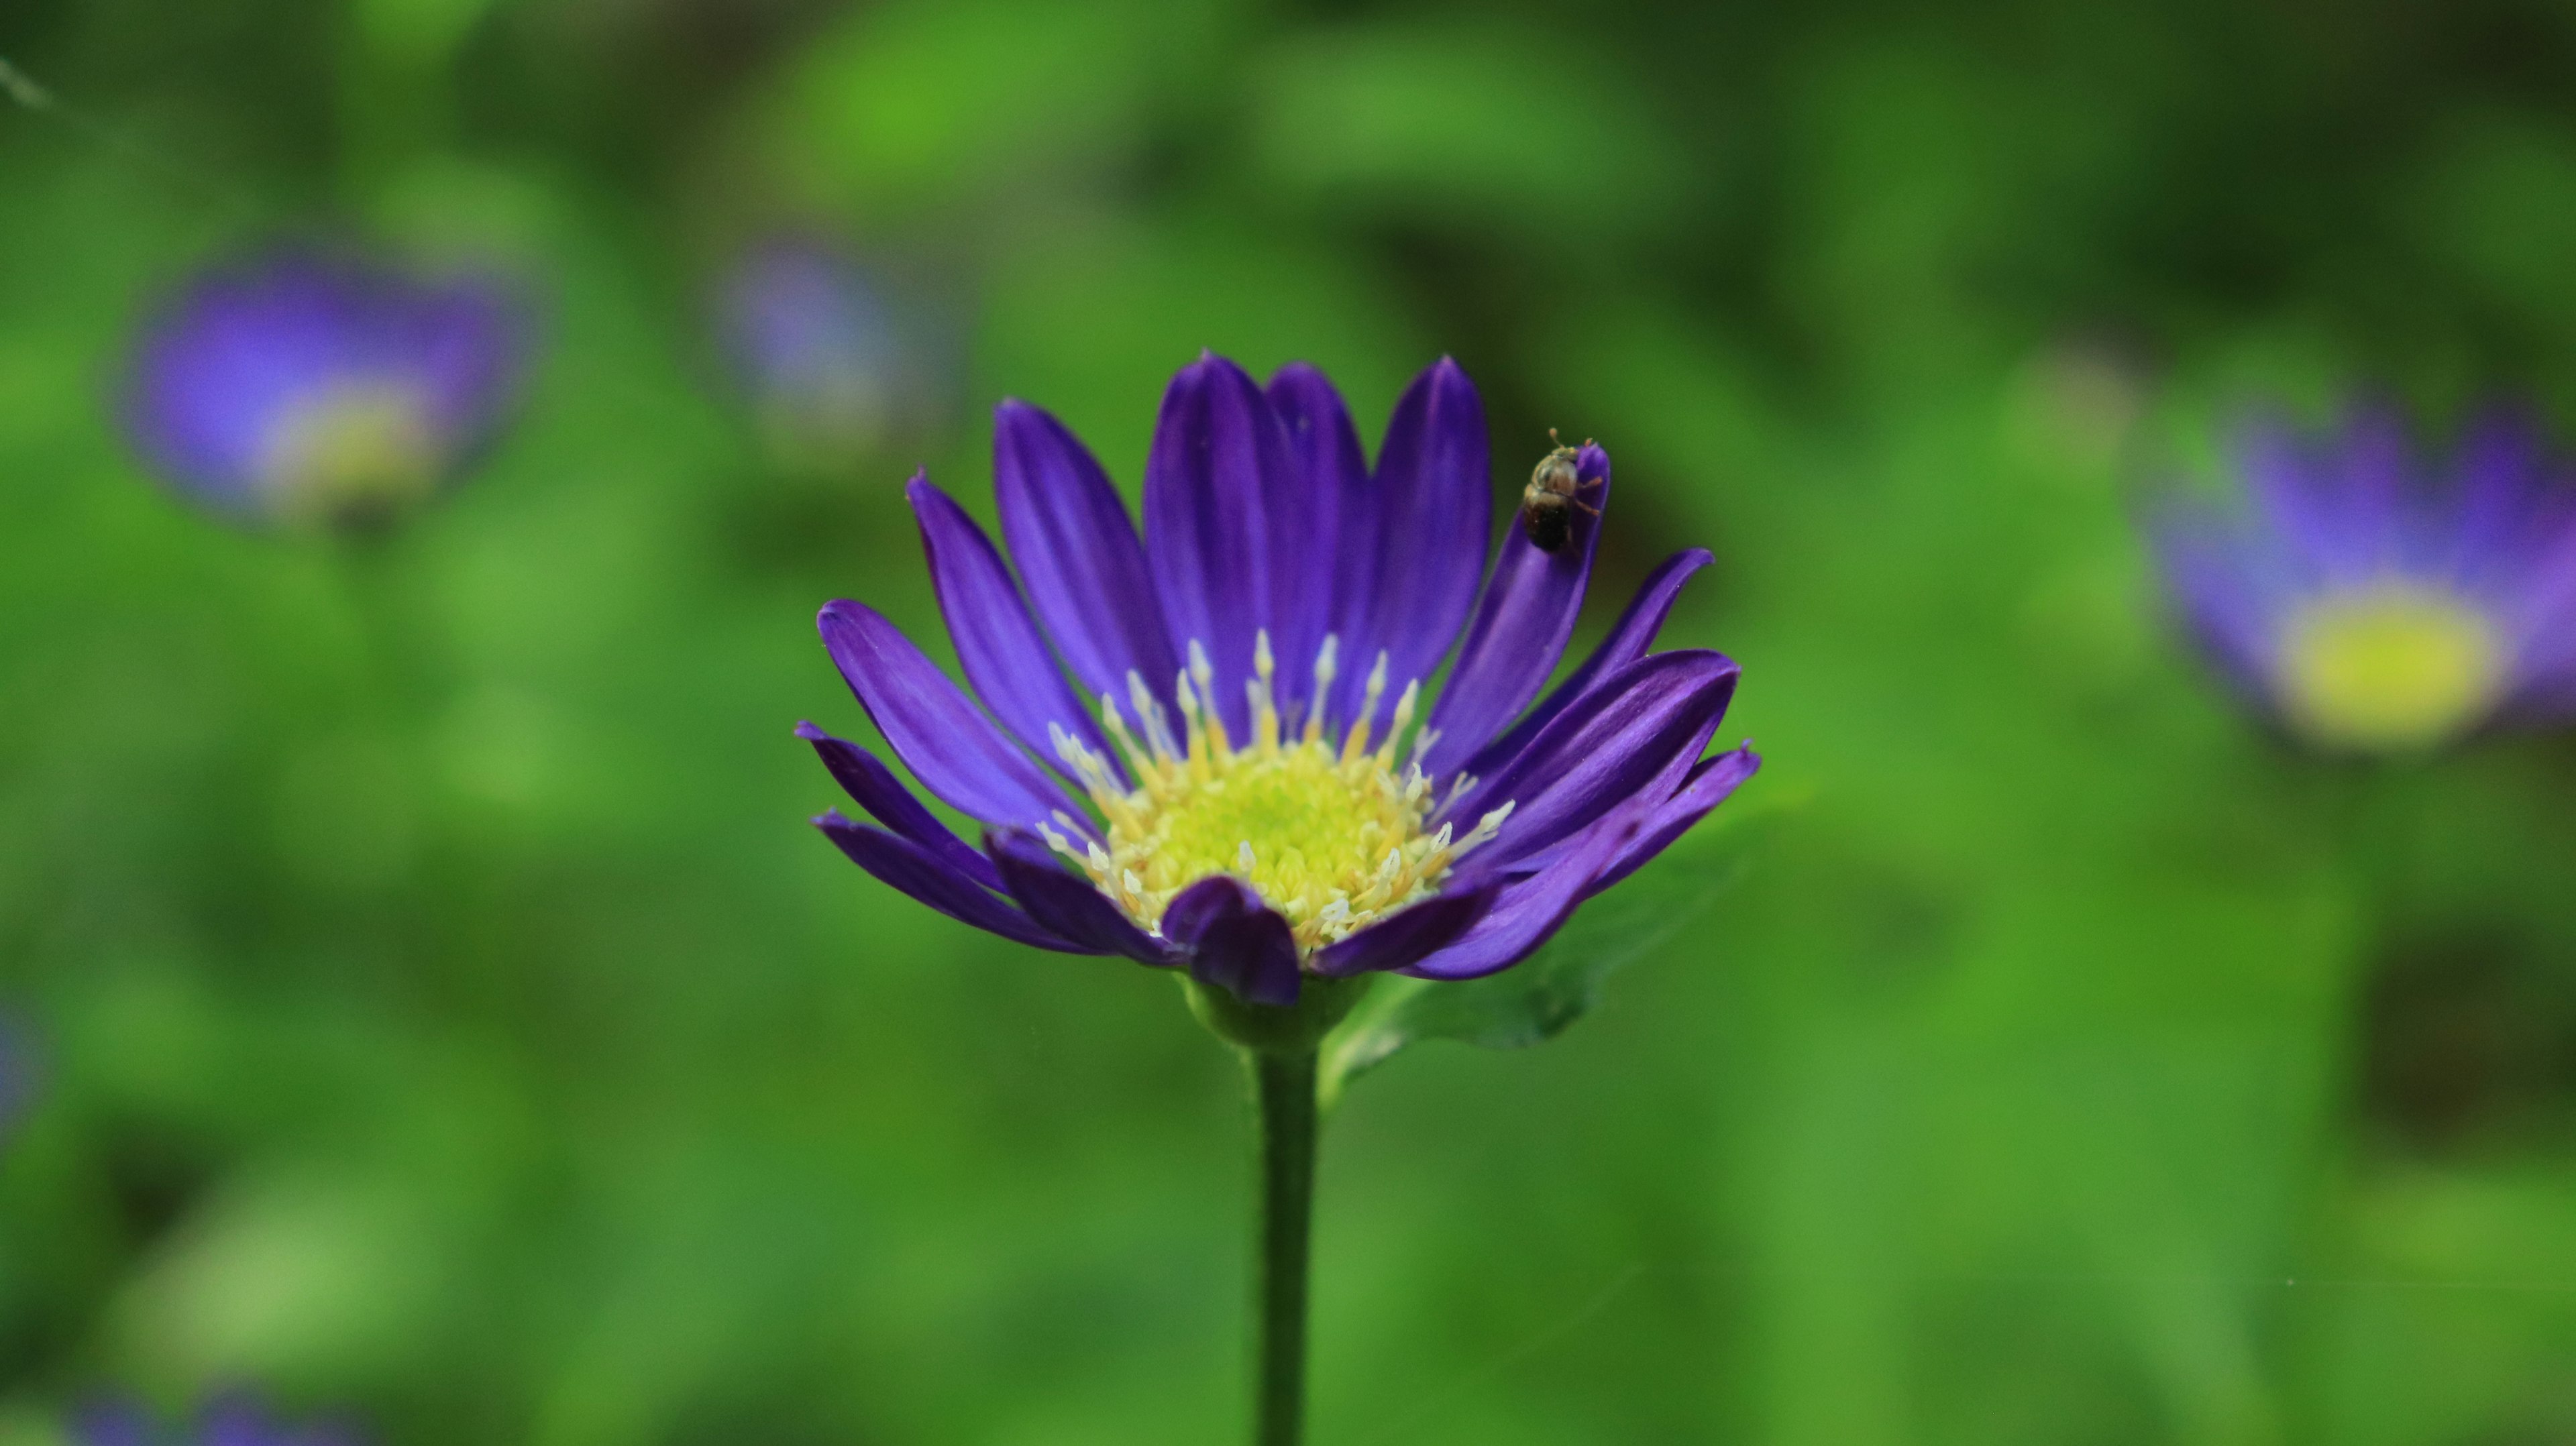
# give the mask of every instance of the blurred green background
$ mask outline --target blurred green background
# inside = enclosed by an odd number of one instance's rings
[[[1239,1434],[1247,1158],[1236,1067],[1146,970],[1015,950],[898,900],[803,825],[835,796],[791,724],[870,735],[810,629],[821,601],[861,595],[931,642],[934,612],[898,488],[917,461],[989,519],[988,407],[1010,394],[1056,409],[1132,488],[1164,378],[1199,350],[1327,367],[1373,437],[1410,372],[1451,352],[1488,398],[1503,486],[1555,425],[1613,448],[1622,480],[1585,633],[1673,546],[1717,551],[1666,635],[1744,662],[1736,715],[1771,763],[1731,808],[1794,804],[1705,928],[1619,978],[1607,1008],[1545,1051],[1427,1047],[1355,1088],[1326,1143],[1313,1430],[1319,1446],[1544,1442],[2557,1444],[2576,1432],[2576,746],[2540,737],[2384,770],[2302,758],[2240,715],[2164,623],[2134,523],[2140,479],[2209,466],[2215,426],[2239,400],[2385,385],[2441,425],[2490,387],[2576,408],[2576,17],[2545,3],[1436,4],[902,0],[11,0],[0,48],[62,103],[0,114],[0,1003],[42,1047],[43,1096],[0,1162],[0,1441],[47,1441],[55,1408],[120,1385],[174,1404],[219,1381],[357,1413],[390,1444],[1208,1443]],[[467,486],[369,554],[226,529],[156,488],[115,435],[108,398],[141,309],[210,255],[321,224],[415,253],[502,257],[545,295],[547,350],[521,421]],[[838,227],[929,317],[945,403],[840,469],[778,466],[717,361],[705,296],[734,246],[781,223]]]

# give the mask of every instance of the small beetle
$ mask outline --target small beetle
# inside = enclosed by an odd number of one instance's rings
[[[1519,519],[1530,543],[1544,553],[1554,554],[1566,547],[1572,532],[1572,510],[1576,508],[1597,517],[1601,510],[1579,499],[1578,490],[1602,486],[1604,479],[1579,480],[1576,464],[1580,449],[1563,445],[1552,427],[1549,435],[1557,445],[1538,463],[1523,493]]]

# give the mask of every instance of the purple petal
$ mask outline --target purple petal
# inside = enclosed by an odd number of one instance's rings
[[[886,884],[953,919],[1013,941],[1059,952],[1086,954],[1100,951],[1052,934],[923,847],[892,833],[850,821],[836,812],[828,812],[813,821],[855,863]]]
[[[1279,639],[1283,714],[1291,716],[1310,699],[1313,659],[1325,632],[1336,636],[1342,669],[1366,668],[1376,652],[1367,627],[1375,584],[1379,522],[1376,496],[1357,433],[1343,400],[1322,372],[1304,363],[1291,363],[1273,376],[1266,393],[1287,431],[1298,467],[1301,514],[1288,535],[1298,543],[1290,553],[1298,599],[1289,609],[1289,621],[1304,628],[1299,637]]]
[[[1682,836],[1757,772],[1762,760],[1746,746],[1702,760],[1692,768],[1682,787],[1652,811],[1632,840],[1587,889],[1586,898],[1614,886]]]
[[[1213,875],[1184,888],[1168,905],[1160,927],[1165,938],[1190,950],[1189,970],[1200,982],[1225,988],[1248,1002],[1283,1006],[1295,1004],[1302,983],[1296,947],[1288,921],[1267,907],[1252,888],[1229,875]]]
[[[861,747],[831,735],[810,722],[799,723],[795,734],[811,743],[829,771],[854,801],[890,830],[935,855],[985,887],[999,891],[1004,886],[990,859],[952,832],[908,791],[885,764]]]
[[[2312,578],[2330,571],[2330,563],[2345,550],[2335,506],[2323,479],[2326,465],[2304,438],[2281,417],[2263,414],[2241,425],[2235,444],[2237,465],[2266,528],[2283,544],[2284,557],[2295,559],[2300,571]]]
[[[1489,545],[1492,503],[1488,436],[1483,408],[1475,388],[1453,361],[1444,358],[1417,377],[1397,403],[1377,462],[1375,481],[1381,515],[1372,635],[1389,656],[1391,686],[1429,678],[1446,655],[1477,596]],[[1374,655],[1352,658],[1335,710],[1346,718],[1356,707]]]
[[[81,1446],[149,1446],[155,1436],[149,1414],[137,1403],[129,1399],[117,1398],[87,1405],[77,1412],[72,1422],[72,1436]]]
[[[1646,655],[1689,578],[1713,560],[1707,549],[1693,547],[1669,557],[1646,578],[1609,634],[1569,676],[1518,723],[1468,759],[1463,772],[1485,777],[1528,744],[1549,721],[1603,678]]]
[[[1508,883],[1491,908],[1458,941],[1400,972],[1427,979],[1462,980],[1496,973],[1521,961],[1547,941],[1574,911],[1592,883],[1635,838],[1653,806],[1647,798],[1631,798],[1597,820],[1581,834],[1579,843],[1538,874]]]
[[[1290,614],[1279,604],[1295,591],[1281,581],[1289,553],[1304,537],[1293,526],[1298,476],[1286,431],[1254,380],[1231,361],[1210,354],[1178,373],[1165,393],[1147,465],[1144,499],[1148,560],[1177,649],[1195,641],[1205,647],[1215,669],[1213,704],[1238,739],[1248,736],[1249,707],[1241,683],[1252,675],[1256,632],[1271,628],[1275,648]]]
[[[1491,908],[1502,888],[1500,881],[1489,881],[1424,899],[1317,952],[1314,962],[1318,973],[1333,977],[1406,968],[1454,942]]]
[[[1607,509],[1611,465],[1605,451],[1587,444],[1577,457],[1578,503],[1573,515],[1569,544],[1553,554],[1537,549],[1518,525],[1509,526],[1493,574],[1428,724],[1439,735],[1423,763],[1430,776],[1441,777],[1477,752],[1537,695],[1560,658],[1580,612],[1602,520],[1583,508]]]
[[[1066,805],[1066,797],[959,688],[890,623],[863,604],[842,599],[824,607],[818,623],[834,662],[894,751],[926,788],[949,804],[986,823],[1031,826],[1052,819]]]
[[[916,476],[907,487],[944,617],[963,668],[984,703],[1025,745],[1043,759],[1057,759],[1051,729],[1061,728],[1118,769],[1119,764],[1063,676],[1002,561],[983,531],[948,497],[923,476]]]
[[[1023,403],[1005,400],[996,411],[995,469],[997,502],[1004,537],[1040,619],[1075,675],[1092,693],[1124,698],[1129,674],[1139,675],[1168,707],[1178,662],[1137,534],[1115,489],[1087,448],[1052,415]]]
[[[1123,955],[1146,964],[1167,965],[1176,962],[1172,951],[1136,926],[1122,910],[1087,879],[1068,872],[1059,862],[1055,851],[1035,835],[1017,829],[996,830],[988,840],[993,862],[1030,919],[1044,929],[1098,951]]]
[[[1705,650],[1679,650],[1649,656],[1620,671],[1568,707],[1500,771],[1442,813],[1449,818],[1471,821],[1508,800],[1516,805],[1500,836],[1471,854],[1460,869],[1463,876],[1475,877],[1498,871],[1584,829],[1618,805],[1653,788],[1659,775],[1679,776],[1698,757],[1730,702],[1740,671],[1730,658]]]
[[[2167,583],[2188,627],[2237,685],[2257,700],[2268,696],[2277,634],[2280,585],[2258,577],[2247,545],[2205,516],[2177,511],[2155,526],[2154,538]]]
[[[288,1433],[264,1408],[246,1394],[232,1392],[214,1398],[200,1411],[196,1438],[197,1446],[276,1446]]]

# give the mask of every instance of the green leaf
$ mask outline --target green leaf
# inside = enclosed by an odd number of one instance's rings
[[[1325,1041],[1320,1091],[1329,1106],[1349,1082],[1420,1040],[1449,1039],[1497,1049],[1523,1048],[1552,1039],[1597,1004],[1609,975],[1652,952],[1697,922],[1742,871],[1783,805],[1722,809],[1714,819],[1693,830],[1631,878],[1584,905],[1550,942],[1519,965],[1482,979],[1454,983],[1387,976]]]

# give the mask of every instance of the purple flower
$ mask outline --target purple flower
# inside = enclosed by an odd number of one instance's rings
[[[752,247],[739,258],[718,288],[717,308],[726,351],[772,445],[790,459],[834,462],[864,455],[885,441],[916,405],[917,379],[894,315],[869,274],[835,246],[808,238],[780,236]]]
[[[2156,529],[2167,578],[2194,633],[2232,681],[2292,733],[2320,748],[2351,753],[2419,753],[2489,727],[2548,725],[2576,715],[2576,494],[2557,473],[2532,425],[2500,412],[2470,430],[2441,479],[2429,478],[2398,419],[2384,411],[2360,407],[2333,434],[2303,434],[2272,418],[2244,427],[2235,452],[2252,507],[2238,515],[2190,505],[2173,508]]]
[[[336,1425],[282,1422],[247,1393],[229,1392],[211,1397],[190,1423],[172,1426],[161,1422],[134,1400],[122,1398],[92,1406],[80,1414],[74,1424],[73,1440],[80,1446],[357,1446],[358,1434]]]
[[[924,477],[909,486],[935,587],[973,697],[868,606],[834,601],[819,620],[831,656],[892,748],[929,792],[986,826],[981,850],[952,834],[868,751],[804,724],[799,730],[878,828],[829,813],[815,821],[858,865],[938,911],[1024,944],[1180,968],[1258,1004],[1293,1004],[1303,978],[1391,970],[1442,980],[1506,969],[1547,940],[1582,900],[1623,877],[1695,824],[1759,766],[1749,749],[1702,757],[1735,689],[1738,665],[1714,651],[1648,651],[1682,585],[1710,556],[1688,548],[1657,568],[1600,649],[1540,699],[1577,619],[1601,523],[1579,509],[1564,547],[1544,553],[1514,525],[1488,574],[1491,498],[1484,410],[1466,375],[1446,359],[1419,375],[1398,403],[1373,470],[1334,387],[1311,366],[1287,366],[1264,389],[1230,360],[1205,355],[1167,388],[1145,472],[1143,542],[1106,475],[1078,439],[1043,410],[1009,401],[997,411],[996,500],[1013,570],[979,527]],[[1586,499],[1606,506],[1611,460],[1588,444],[1577,461]],[[1422,686],[1447,659],[1449,680],[1434,701]]]
[[[36,1069],[28,1041],[12,1018],[0,1014],[0,1142],[5,1142],[17,1121],[29,1105],[36,1091]]]
[[[282,250],[198,276],[148,324],[137,345],[124,405],[128,428],[141,452],[167,480],[205,503],[240,517],[335,523],[379,521],[453,481],[494,435],[522,388],[529,320],[510,290],[489,280],[421,278],[345,254]]]

